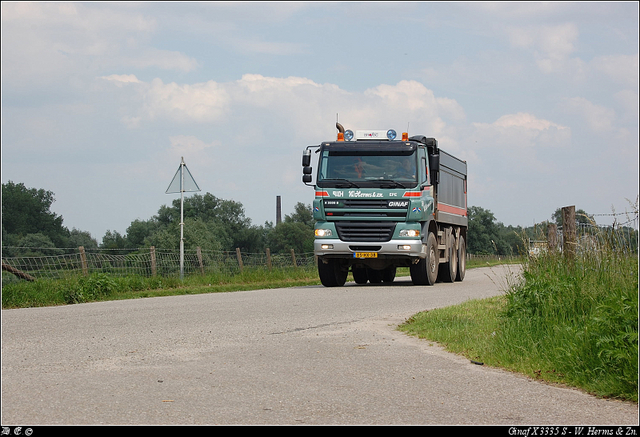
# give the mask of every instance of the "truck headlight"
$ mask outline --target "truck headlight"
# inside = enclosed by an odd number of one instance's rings
[[[325,237],[332,236],[332,230],[328,229],[316,229],[315,232],[315,236],[320,237]]]
[[[419,230],[407,229],[402,229],[404,230],[400,230],[399,235],[401,237],[418,237],[420,236],[420,232]]]

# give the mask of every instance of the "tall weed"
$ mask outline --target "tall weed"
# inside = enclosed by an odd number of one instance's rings
[[[620,250],[619,246],[609,244],[605,235],[599,245],[576,253],[575,257],[568,257],[558,253],[546,253],[529,260],[523,267],[523,280],[508,291],[499,340],[504,348],[520,353],[516,361],[526,361],[536,374],[553,373],[557,379],[580,386],[591,392],[607,397],[616,397],[637,401],[638,367],[638,265],[637,250]]]

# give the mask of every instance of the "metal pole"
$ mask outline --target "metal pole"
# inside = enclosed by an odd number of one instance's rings
[[[181,161],[180,175],[181,179],[180,183],[181,201],[180,224],[180,280],[183,281],[184,271],[184,242],[183,231],[184,223],[183,212],[184,190],[184,168],[185,164],[182,156]]]

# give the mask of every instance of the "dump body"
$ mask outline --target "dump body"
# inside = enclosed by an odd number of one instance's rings
[[[327,286],[343,285],[350,270],[358,283],[392,281],[397,267],[410,267],[413,282],[417,284],[433,284],[440,273],[440,280],[463,280],[466,251],[467,208],[466,199],[467,166],[465,162],[439,149],[435,139],[418,136],[409,138],[405,135],[403,140],[365,139],[325,142],[316,147],[318,155],[313,213],[316,220],[314,248],[322,283]],[[303,160],[305,184],[312,181],[311,148],[307,148]]]

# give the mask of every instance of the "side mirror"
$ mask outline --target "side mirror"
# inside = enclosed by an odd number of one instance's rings
[[[311,183],[312,181],[312,175],[310,174],[303,174],[302,181],[305,183]]]
[[[303,152],[302,161],[302,166],[305,167],[306,167],[310,166],[311,162],[311,150],[307,149]]]
[[[431,175],[431,181],[432,185],[435,185],[439,183],[439,170],[440,158],[439,154],[430,154],[429,157],[429,163]]]

